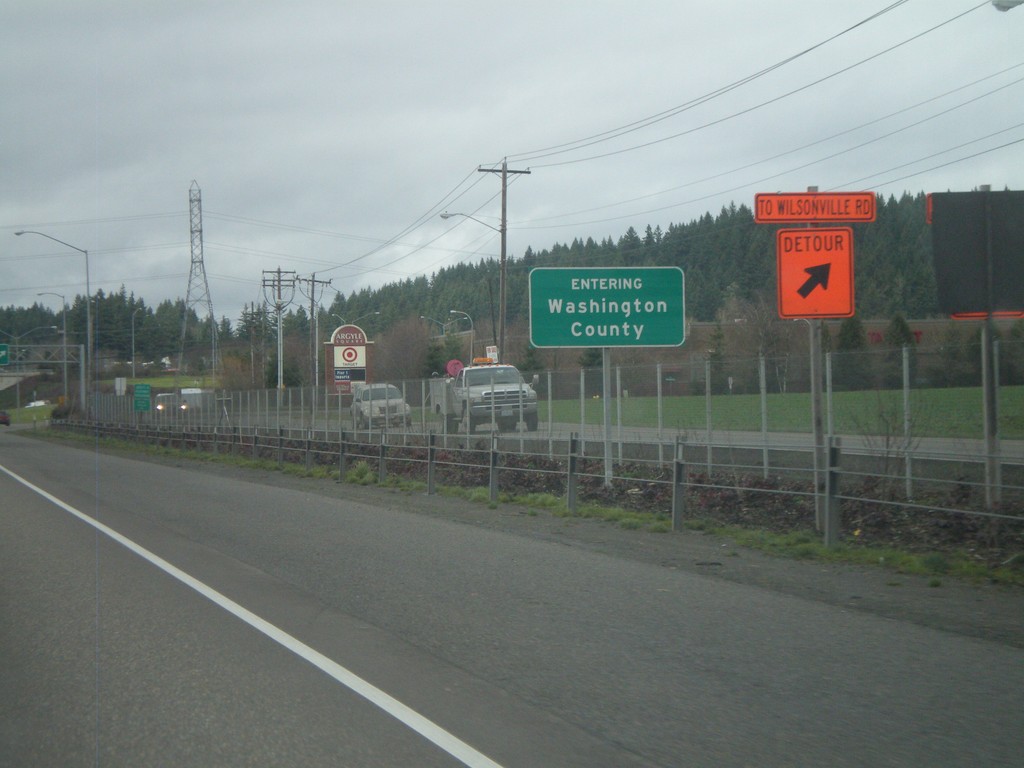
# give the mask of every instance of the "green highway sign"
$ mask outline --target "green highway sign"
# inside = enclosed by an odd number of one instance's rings
[[[539,348],[646,347],[680,346],[685,341],[684,274],[678,267],[616,267],[612,268],[535,268],[529,274],[530,338],[532,345]]]
[[[8,365],[10,361],[9,356],[9,345],[5,343],[6,344],[0,344],[0,365]]]
[[[137,412],[149,411],[151,408],[151,385],[147,384],[135,384],[133,387],[133,393],[134,411]]]

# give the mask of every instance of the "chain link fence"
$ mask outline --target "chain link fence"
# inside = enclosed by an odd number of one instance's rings
[[[903,348],[826,354],[824,368],[823,439],[839,458],[840,466],[817,462],[815,455],[807,361],[780,357],[691,359],[687,364],[612,366],[606,378],[602,369],[537,372],[538,421],[534,431],[522,419],[515,429],[498,433],[491,424],[470,433],[465,424],[444,419],[431,399],[431,379],[392,381],[411,410],[408,425],[359,427],[349,397],[324,388],[204,392],[185,409],[134,411],[132,396],[100,396],[94,401],[93,423],[140,440],[312,464],[369,463],[378,477],[404,473],[437,481],[489,485],[493,492],[570,494],[570,475],[586,499],[616,501],[677,519],[681,497],[691,517],[713,508],[730,520],[745,509],[768,522],[795,516],[823,528],[830,503],[840,505],[845,535],[870,528],[880,506],[895,505],[899,513],[956,521],[973,514],[978,528],[999,520],[1012,527],[1024,516],[1024,342],[1010,341],[998,346],[998,432],[986,443],[979,353],[962,350]]]

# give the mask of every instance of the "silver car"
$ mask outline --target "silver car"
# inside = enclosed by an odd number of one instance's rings
[[[389,384],[366,384],[360,386],[354,391],[351,409],[354,423],[357,428],[363,429],[372,427],[393,426],[409,427],[411,419],[411,409],[398,388]]]

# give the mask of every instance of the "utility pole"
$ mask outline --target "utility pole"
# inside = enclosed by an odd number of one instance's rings
[[[284,388],[283,377],[283,336],[282,315],[283,309],[291,303],[294,297],[296,279],[294,271],[283,271],[279,268],[275,270],[263,270],[263,287],[264,297],[267,303],[274,306],[277,316],[278,345],[277,350],[277,388],[279,392]]]
[[[507,294],[507,190],[508,184],[507,179],[509,174],[530,174],[531,170],[509,170],[507,166],[507,158],[504,158],[499,168],[489,168],[479,167],[477,172],[500,173],[501,179],[501,221],[499,230],[500,234],[499,291],[499,323],[498,356],[500,361],[505,359],[505,337]]]
[[[312,377],[311,381],[312,391],[312,412],[314,420],[317,412],[317,388],[319,384],[319,319],[317,286],[321,286],[320,294],[322,297],[323,289],[331,285],[331,280],[317,280],[314,272],[309,278],[296,277],[296,281],[299,285],[299,290],[310,300],[310,342]]]

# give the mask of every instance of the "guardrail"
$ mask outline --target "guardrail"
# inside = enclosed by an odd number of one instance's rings
[[[831,445],[829,465],[817,474],[808,464],[810,445],[772,448],[771,473],[762,471],[763,445],[743,445],[736,441],[692,443],[680,438],[669,444],[638,442],[617,446],[609,477],[602,442],[581,440],[575,433],[563,439],[539,436],[483,434],[472,437],[410,431],[346,431],[249,427],[152,426],[96,422],[58,421],[52,428],[109,437],[124,441],[286,464],[324,468],[339,481],[350,479],[380,483],[403,479],[426,483],[426,493],[435,493],[440,485],[486,489],[489,502],[512,496],[525,499],[564,498],[569,514],[579,514],[593,504],[621,507],[628,525],[676,531],[707,518],[726,523],[790,531],[818,529],[829,547],[842,542],[866,542],[894,536],[907,547],[960,546],[983,554],[987,559],[1010,558],[1024,551],[1024,466],[1012,465],[1004,470],[1001,502],[996,508],[985,507],[985,486],[979,461],[951,453],[914,461],[914,493],[908,495],[899,457],[840,451],[840,440]]]

